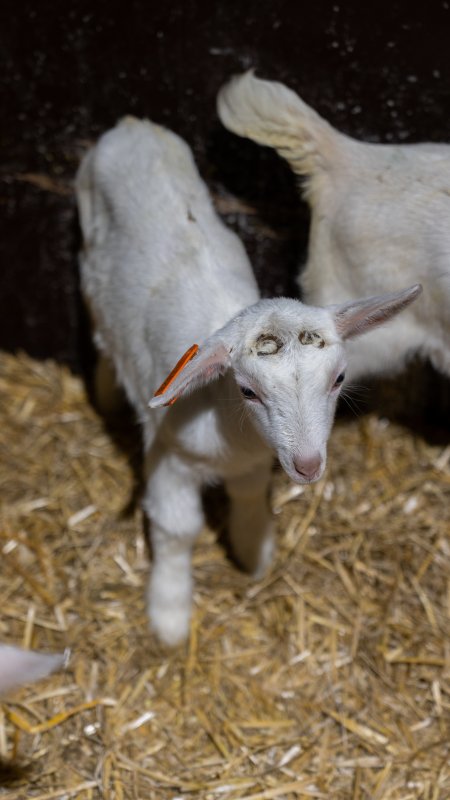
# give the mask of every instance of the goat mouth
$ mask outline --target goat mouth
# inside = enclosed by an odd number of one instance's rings
[[[306,485],[314,483],[318,481],[322,476],[324,470],[319,470],[311,475],[302,475],[298,473],[295,469],[290,475],[291,479],[296,483],[302,485]]]
[[[290,461],[280,460],[280,464],[283,470],[291,480],[297,484],[306,485],[316,482],[322,477],[325,469],[325,459],[323,459],[320,465],[314,469],[304,471],[296,467],[294,460]]]

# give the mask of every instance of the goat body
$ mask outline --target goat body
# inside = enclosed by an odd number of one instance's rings
[[[319,305],[397,289],[408,283],[421,282],[424,289],[423,298],[389,325],[371,333],[360,342],[349,345],[349,379],[364,374],[393,373],[403,368],[409,356],[416,353],[429,358],[438,370],[450,376],[450,146],[437,144],[400,145],[363,143],[339,133],[291,90],[279,83],[257,79],[251,71],[223,86],[218,96],[218,113],[225,126],[235,133],[274,148],[303,180],[302,187],[312,212],[307,264],[301,273],[300,284],[306,302]]]
[[[78,172],[76,187],[84,245],[80,259],[83,291],[92,315],[103,383],[112,366],[143,426],[146,469],[145,510],[151,521],[153,566],[147,599],[152,626],[162,641],[174,645],[187,637],[191,610],[191,548],[204,523],[200,492],[204,484],[224,480],[231,500],[230,539],[238,560],[246,569],[259,575],[270,562],[274,539],[267,498],[273,452],[293,481],[308,483],[321,477],[326,463],[326,446],[346,363],[344,341],[397,313],[418,295],[420,286],[387,296],[326,308],[313,308],[286,298],[260,300],[252,270],[240,240],[218,219],[186,144],[178,136],[150,122],[126,118],[87,152]],[[194,343],[199,343],[169,377],[163,381],[183,352]],[[149,397],[162,384],[149,406]],[[110,384],[102,393],[108,399]]]

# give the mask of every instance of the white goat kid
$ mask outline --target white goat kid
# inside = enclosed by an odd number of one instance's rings
[[[260,300],[252,270],[240,241],[218,218],[186,144],[174,134],[149,122],[128,118],[101,138],[81,163],[76,185],[84,247],[81,257],[82,286],[92,314],[99,350],[110,360],[142,424],[146,457],[146,484],[144,508],[151,521],[153,566],[148,595],[149,614],[153,628],[163,642],[174,645],[188,636],[192,601],[191,548],[204,523],[200,489],[206,484],[224,480],[231,500],[230,541],[243,568],[260,575],[271,561],[273,536],[267,496],[273,452],[291,479],[303,484],[319,479],[325,467],[327,441],[346,364],[343,341],[385,321],[412,301],[420,290],[418,286],[396,294],[325,309],[308,307],[291,299]],[[149,396],[192,342],[203,342],[180,362],[149,405]]]
[[[406,145],[384,145],[359,142],[339,133],[293,92],[282,84],[258,79],[249,71],[223,87],[218,96],[218,112],[223,124],[233,132],[273,148],[288,161],[295,173],[305,179],[301,186],[312,212],[307,264],[299,278],[305,302],[321,305],[398,288],[408,283],[421,282],[424,288],[424,298],[388,327],[372,333],[348,349],[349,361],[348,378],[369,374],[394,372],[402,369],[409,356],[416,353],[429,358],[437,369],[450,376],[450,146],[434,144]]]

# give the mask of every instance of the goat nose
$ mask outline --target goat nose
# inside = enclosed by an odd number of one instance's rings
[[[319,453],[317,453],[307,457],[294,457],[294,466],[297,473],[306,481],[313,481],[319,477],[322,465],[322,459]]]

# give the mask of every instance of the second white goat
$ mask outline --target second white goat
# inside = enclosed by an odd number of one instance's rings
[[[82,287],[91,311],[97,346],[114,369],[142,423],[146,458],[146,483],[144,508],[150,519],[153,565],[147,598],[151,624],[161,640],[172,645],[185,639],[189,631],[192,597],[191,548],[204,523],[200,489],[206,484],[224,480],[231,502],[229,535],[237,559],[247,571],[260,575],[270,562],[273,548],[273,529],[267,498],[273,453],[293,482],[308,483],[321,477],[326,464],[326,447],[346,366],[344,341],[384,322],[410,303],[420,292],[419,285],[398,293],[325,308],[313,308],[288,298],[260,300],[253,273],[240,240],[218,218],[186,144],[177,135],[149,122],[127,118],[104,136],[85,156],[77,176],[76,187],[84,245],[81,257]],[[167,380],[163,381],[182,353],[195,343],[201,343],[179,363]],[[150,396],[161,383],[159,392],[148,405]]]
[[[349,346],[349,380],[364,374],[393,373],[403,368],[409,357],[416,353],[428,358],[437,369],[450,376],[450,146],[437,144],[400,145],[363,143],[339,133],[296,94],[281,83],[259,79],[249,72],[235,78],[219,91],[218,112],[224,125],[236,133],[273,148],[288,161],[295,173],[303,178],[303,192],[311,208],[311,222],[307,264],[301,274],[300,282],[305,302],[321,305],[367,294],[374,294],[415,282],[423,283],[423,298],[390,326],[369,334],[362,342]]]

